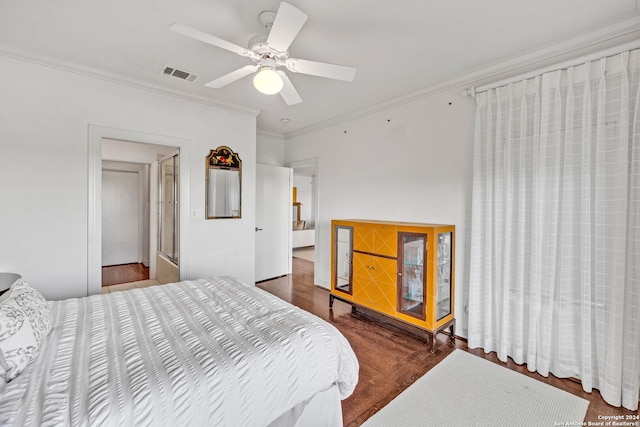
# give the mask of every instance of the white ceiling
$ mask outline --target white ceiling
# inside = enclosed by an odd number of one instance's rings
[[[357,75],[352,83],[299,74],[287,73],[304,101],[300,104],[287,107],[279,95],[262,95],[253,88],[250,76],[221,89],[206,89],[205,83],[252,62],[233,53],[179,35],[169,30],[170,24],[177,21],[243,46],[252,36],[267,32],[257,18],[262,10],[277,10],[279,0],[179,0],[0,0],[0,53],[36,58],[97,73],[218,103],[259,111],[258,130],[285,135],[399,99],[439,87],[452,80],[465,83],[465,76],[488,77],[487,71],[506,61],[517,64],[517,58],[536,59],[535,52],[557,53],[564,49],[574,49],[621,37],[640,37],[640,0],[545,0],[525,1],[503,0],[392,0],[288,0],[310,17],[289,49],[291,57],[357,67]],[[185,70],[201,76],[192,83],[163,75],[162,70],[167,66]],[[289,124],[282,124],[280,118],[290,118]]]

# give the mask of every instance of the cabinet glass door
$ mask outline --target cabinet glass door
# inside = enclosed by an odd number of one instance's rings
[[[425,259],[427,240],[427,235],[423,234],[403,233],[399,233],[399,260],[400,267],[398,285],[399,283],[398,306],[400,312],[425,320],[425,294],[426,282]]]
[[[353,228],[344,226],[336,226],[334,230],[335,236],[335,252],[336,256],[335,263],[335,273],[336,277],[334,278],[335,290],[347,293],[352,295],[352,259],[353,237]]]
[[[438,233],[437,258],[437,280],[436,293],[437,321],[443,318],[451,313],[451,284],[452,262],[452,232]]]

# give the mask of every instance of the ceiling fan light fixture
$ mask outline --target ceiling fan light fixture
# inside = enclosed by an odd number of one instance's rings
[[[253,64],[242,67],[204,84],[208,88],[218,89],[250,75],[255,74],[253,79],[254,87],[263,94],[280,94],[285,104],[289,106],[298,104],[303,101],[285,71],[346,81],[352,81],[355,75],[356,68],[289,57],[289,48],[308,18],[306,14],[286,1],[280,1],[277,12],[266,11],[260,14],[259,20],[268,30],[267,34],[252,37],[246,48],[236,44],[177,22],[170,26],[171,31],[213,46],[232,52],[251,60]]]
[[[275,72],[274,68],[270,67],[262,67],[258,73],[255,76],[253,80],[254,87],[260,92],[267,95],[271,95],[279,93],[282,89],[284,84],[282,78]]]

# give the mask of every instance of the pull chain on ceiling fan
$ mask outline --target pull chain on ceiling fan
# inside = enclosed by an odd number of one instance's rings
[[[268,11],[260,13],[260,21],[270,30],[268,36],[258,36],[251,39],[248,48],[244,48],[238,45],[180,23],[175,23],[170,26],[171,30],[177,33],[232,52],[250,59],[255,63],[238,69],[205,84],[205,86],[212,88],[221,88],[251,74],[257,73],[253,80],[254,86],[261,92],[267,94],[279,93],[287,105],[293,105],[303,101],[285,72],[278,68],[283,67],[292,72],[346,81],[351,81],[355,78],[356,68],[289,57],[288,49],[308,18],[306,14],[295,7],[286,2],[281,2],[276,14]]]

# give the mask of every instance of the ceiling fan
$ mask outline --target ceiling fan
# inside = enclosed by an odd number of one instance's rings
[[[255,88],[266,94],[272,94],[279,93],[287,105],[293,105],[303,102],[286,73],[278,68],[283,67],[292,72],[346,81],[353,81],[357,69],[350,67],[289,57],[288,49],[306,21],[308,16],[289,3],[282,1],[277,12],[265,11],[260,14],[259,19],[271,31],[266,35],[253,37],[245,48],[212,35],[200,31],[180,23],[175,23],[170,26],[170,30],[183,35],[238,54],[252,60],[254,64],[245,66],[205,84],[205,86],[212,88],[221,88],[244,77],[257,72],[253,80]]]

